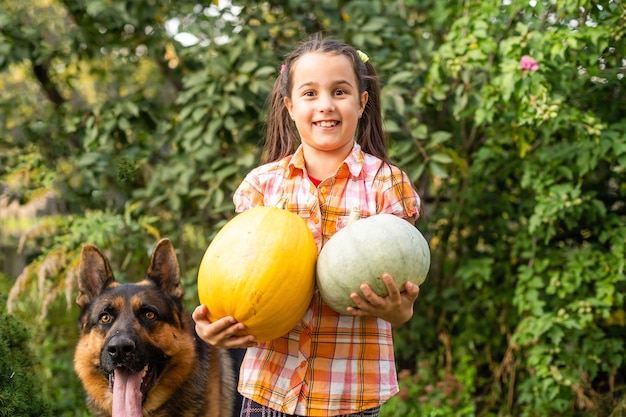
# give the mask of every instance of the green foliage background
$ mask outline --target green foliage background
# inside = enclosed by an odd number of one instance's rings
[[[28,415],[45,417],[52,416],[50,407],[44,398],[40,389],[39,382],[37,375],[33,370],[35,360],[28,345],[29,335],[25,328],[13,317],[0,312],[0,372],[4,377],[0,380],[0,416],[5,417]]]
[[[70,368],[76,335],[75,270],[80,246],[87,241],[108,250],[120,280],[142,278],[151,248],[160,236],[173,239],[184,272],[188,307],[196,306],[195,276],[202,254],[215,233],[233,213],[231,194],[246,173],[258,163],[263,140],[264,102],[285,53],[309,34],[320,31],[345,40],[369,54],[382,80],[384,115],[393,160],[408,172],[424,199],[426,212],[418,225],[430,241],[434,263],[418,300],[414,319],[396,331],[396,349],[403,391],[383,407],[384,416],[626,416],[625,312],[626,182],[626,6],[620,1],[434,1],[404,0],[240,2],[212,4],[193,1],[121,0],[0,0],[0,193],[25,207],[49,197],[54,203],[43,216],[28,219],[1,215],[2,244],[34,255],[22,273],[0,279],[5,309],[34,329],[33,344],[45,393],[55,406],[55,415],[86,415],[80,386]],[[198,41],[186,47],[165,28],[173,22]],[[537,72],[520,69],[520,59],[526,54],[539,62]]]

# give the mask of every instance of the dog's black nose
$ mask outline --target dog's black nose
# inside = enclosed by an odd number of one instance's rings
[[[117,335],[113,336],[107,345],[107,351],[111,358],[115,363],[122,363],[131,355],[136,351],[136,345],[135,341],[131,338],[127,336],[123,335]]]

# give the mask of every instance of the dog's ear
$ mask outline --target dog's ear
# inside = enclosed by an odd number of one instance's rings
[[[78,281],[78,293],[76,301],[79,306],[82,309],[90,303],[94,297],[98,295],[109,282],[115,280],[108,260],[104,254],[95,246],[91,244],[87,244],[83,246],[80,257],[80,269]]]
[[[173,245],[169,239],[164,238],[157,243],[152,254],[149,267],[147,273],[147,278],[151,280],[157,284],[163,292],[177,299],[181,299],[183,295],[184,291],[181,285],[179,265]]]

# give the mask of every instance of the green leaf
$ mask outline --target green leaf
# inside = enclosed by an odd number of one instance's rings
[[[264,66],[259,68],[254,72],[254,76],[260,78],[267,77],[271,75],[278,76],[278,70],[275,68],[271,66]]]
[[[441,164],[448,164],[453,162],[453,159],[447,154],[439,152],[428,156],[431,160]]]
[[[406,71],[400,71],[400,72],[393,74],[388,81],[388,84],[398,84],[403,83],[409,81],[413,81],[416,79],[416,75],[414,72]]]
[[[230,102],[234,108],[240,111],[244,111],[245,109],[246,104],[244,99],[239,96],[234,95],[229,97]]]
[[[437,131],[430,134],[428,142],[426,146],[426,149],[431,149],[437,147],[437,146],[450,140],[452,136],[453,135],[449,132],[445,131]]]
[[[238,72],[244,74],[251,73],[258,67],[258,63],[255,61],[251,60],[247,61],[242,64],[237,68]]]
[[[434,161],[430,161],[429,160],[428,165],[429,170],[434,177],[442,178],[443,179],[448,178],[448,173],[443,166],[442,166],[438,163]]]
[[[419,125],[411,131],[412,135],[417,139],[426,139],[428,134],[428,126],[425,124],[419,124]]]

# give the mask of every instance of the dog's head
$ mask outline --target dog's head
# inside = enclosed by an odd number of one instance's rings
[[[114,278],[108,259],[95,245],[87,244],[82,247],[80,258],[80,271],[77,301],[82,313],[86,310],[95,298],[108,289],[120,285]],[[144,282],[140,282],[146,286],[149,282],[174,301],[180,303],[183,295],[183,291],[180,281],[180,270],[174,249],[169,239],[161,239],[155,246]]]
[[[168,379],[169,369],[176,367],[176,375],[170,378],[178,378],[191,370],[185,368],[182,358],[195,356],[194,338],[189,336],[189,321],[182,307],[183,290],[180,281],[179,265],[171,241],[163,239],[155,246],[145,278],[137,283],[119,283],[115,279],[107,257],[96,246],[88,244],[83,247],[80,258],[80,267],[77,302],[80,308],[80,338],[75,355],[75,369],[85,388],[92,406],[115,416],[141,416],[143,411],[155,409],[169,397],[176,384]]]

